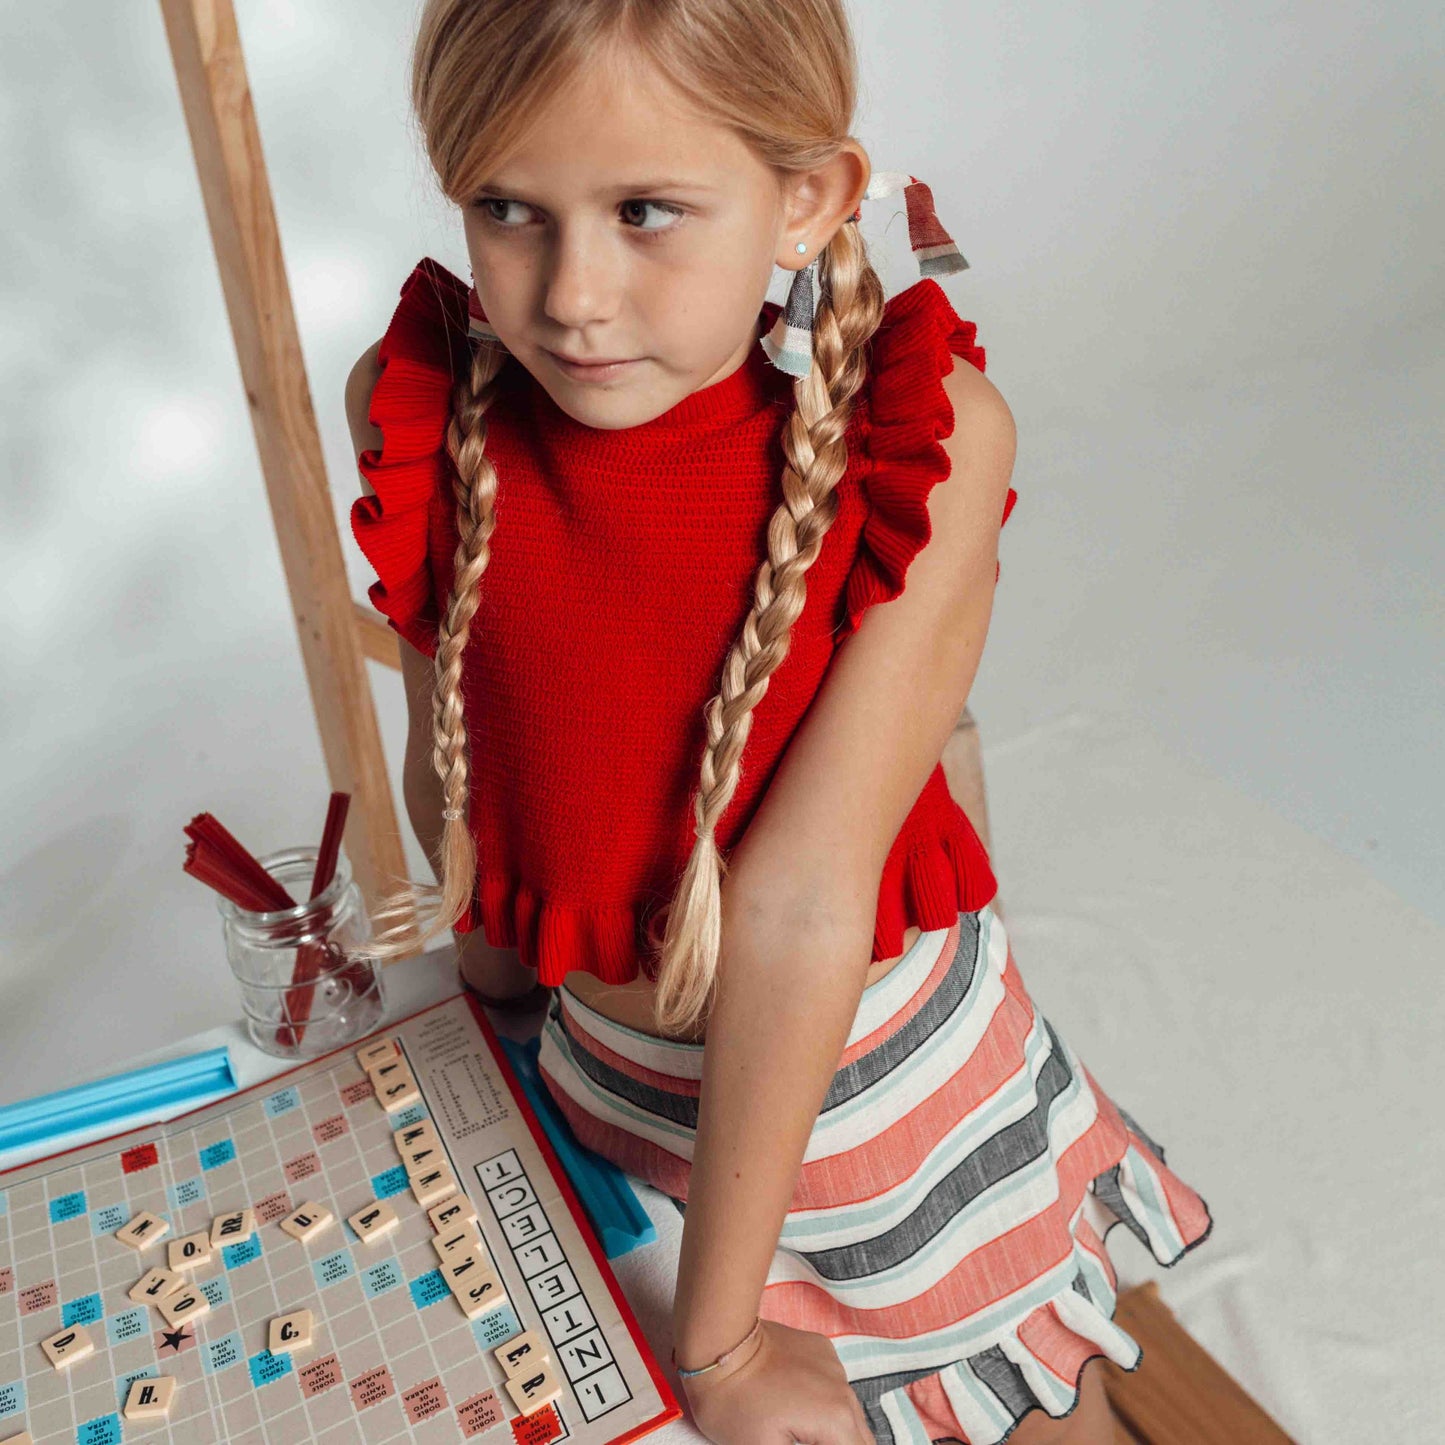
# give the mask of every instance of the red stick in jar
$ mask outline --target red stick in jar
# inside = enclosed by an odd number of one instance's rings
[[[323,944],[304,944],[298,949],[290,988],[285,998],[285,1016],[288,1021],[277,1030],[277,1043],[283,1047],[299,1047],[303,1039],[314,993],[314,982],[326,963],[327,951]],[[349,793],[336,791],[331,794],[309,900],[314,901],[330,884],[334,877],[350,800]]]

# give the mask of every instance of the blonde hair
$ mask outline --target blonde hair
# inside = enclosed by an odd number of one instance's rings
[[[856,94],[856,57],[841,0],[429,0],[422,15],[412,63],[412,105],[444,195],[463,206],[524,132],[526,116],[576,70],[617,45],[632,45],[688,93],[700,111],[731,129],[780,175],[805,171],[830,161],[849,135]],[[782,425],[782,498],[768,525],[768,555],[756,572],[752,606],[723,665],[718,693],[705,705],[706,740],[694,802],[696,842],[665,915],[661,940],[653,917],[646,936],[658,954],[656,1008],[659,1028],[685,1033],[705,1016],[713,997],[721,946],[721,887],[728,870],[714,833],[739,784],[754,710],[789,650],[791,630],[806,601],[806,577],[837,512],[835,490],[847,467],[845,431],[867,368],[866,346],[883,315],[883,290],[857,226],[844,224],[818,255],[812,369],[793,384],[795,403]],[[461,690],[462,664],[495,523],[497,472],[487,453],[487,414],[506,352],[476,343],[469,371],[456,385],[445,443],[455,466],[458,542],[453,592],[440,618],[433,704],[433,758],[448,812],[437,857],[440,885],[410,884],[376,910],[375,922],[401,921],[375,938],[369,950],[382,958],[406,956],[456,922],[472,897],[478,860],[467,821],[469,748]],[[409,920],[429,907],[435,912],[420,934]]]

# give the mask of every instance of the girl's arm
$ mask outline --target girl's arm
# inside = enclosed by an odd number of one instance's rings
[[[752,1326],[812,1128],[852,1026],[870,960],[878,891],[887,854],[957,722],[974,681],[991,615],[1000,524],[1015,452],[1013,416],[995,387],[974,366],[958,361],[944,382],[957,418],[953,435],[943,441],[953,469],[929,494],[930,540],[912,561],[903,594],[866,612],[855,634],[843,644],[731,861],[723,892],[723,941],[718,990],[708,1023],[700,1106],[674,1311],[674,1344],[681,1367],[699,1368],[739,1342]],[[694,1382],[703,1394],[711,1375]]]

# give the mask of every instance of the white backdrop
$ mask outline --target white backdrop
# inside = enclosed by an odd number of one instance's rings
[[[945,282],[1019,420],[1018,505],[1004,536],[1001,593],[972,704],[989,743],[1080,705],[1130,709],[1175,747],[1355,857],[1436,920],[1445,920],[1440,732],[1445,685],[1445,494],[1440,487],[1442,270],[1441,23],[1438,7],[1142,5],[990,7],[854,5],[864,78],[858,131],[878,167],[925,177],[972,269]],[[317,837],[328,795],[250,425],[157,5],[90,5],[29,12],[24,35],[1,49],[7,263],[0,271],[5,471],[0,476],[0,578],[4,596],[0,875],[0,1099],[21,1092],[28,1068],[54,1080],[214,1020],[231,1007],[211,898],[181,871],[184,822],[208,808],[258,851]],[[405,77],[414,6],[240,0],[239,16],[337,510],[359,597],[369,576],[345,521],[357,484],[340,398],[350,362],[385,327],[402,278],[427,253],[466,274],[458,223],[434,187],[407,111]],[[891,292],[916,279],[900,216],[864,218]],[[138,989],[150,1004],[124,1034],[76,1002]],[[377,672],[393,750],[404,723],[394,678]]]
[[[944,282],[1019,421],[1018,506],[1004,535],[1001,592],[972,705],[991,748],[1080,709],[1128,715],[1171,750],[1347,854],[1435,922],[1445,922],[1441,724],[1445,694],[1442,288],[1442,22],[1437,5],[1113,3],[1018,7],[856,0],[864,102],[857,129],[878,168],[920,174],[973,269]],[[5,191],[0,502],[0,808],[0,1102],[97,1073],[236,1011],[211,895],[181,872],[184,822],[210,809],[257,852],[318,837],[329,792],[158,5],[32,7],[0,53],[0,169]],[[415,5],[237,0],[309,373],[357,597],[370,577],[345,520],[357,486],[341,397],[350,363],[384,329],[401,282],[423,254],[466,274],[459,224],[436,193],[406,109],[406,65]],[[917,279],[900,218],[864,217],[891,292]],[[376,670],[389,746],[397,759],[405,721],[396,676]],[[1024,831],[996,813],[996,838]]]

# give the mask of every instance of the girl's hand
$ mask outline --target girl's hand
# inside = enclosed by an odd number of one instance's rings
[[[716,1445],[791,1445],[795,1440],[810,1445],[874,1445],[875,1439],[830,1338],[764,1319],[758,1345],[743,1363],[681,1380],[696,1426]]]

